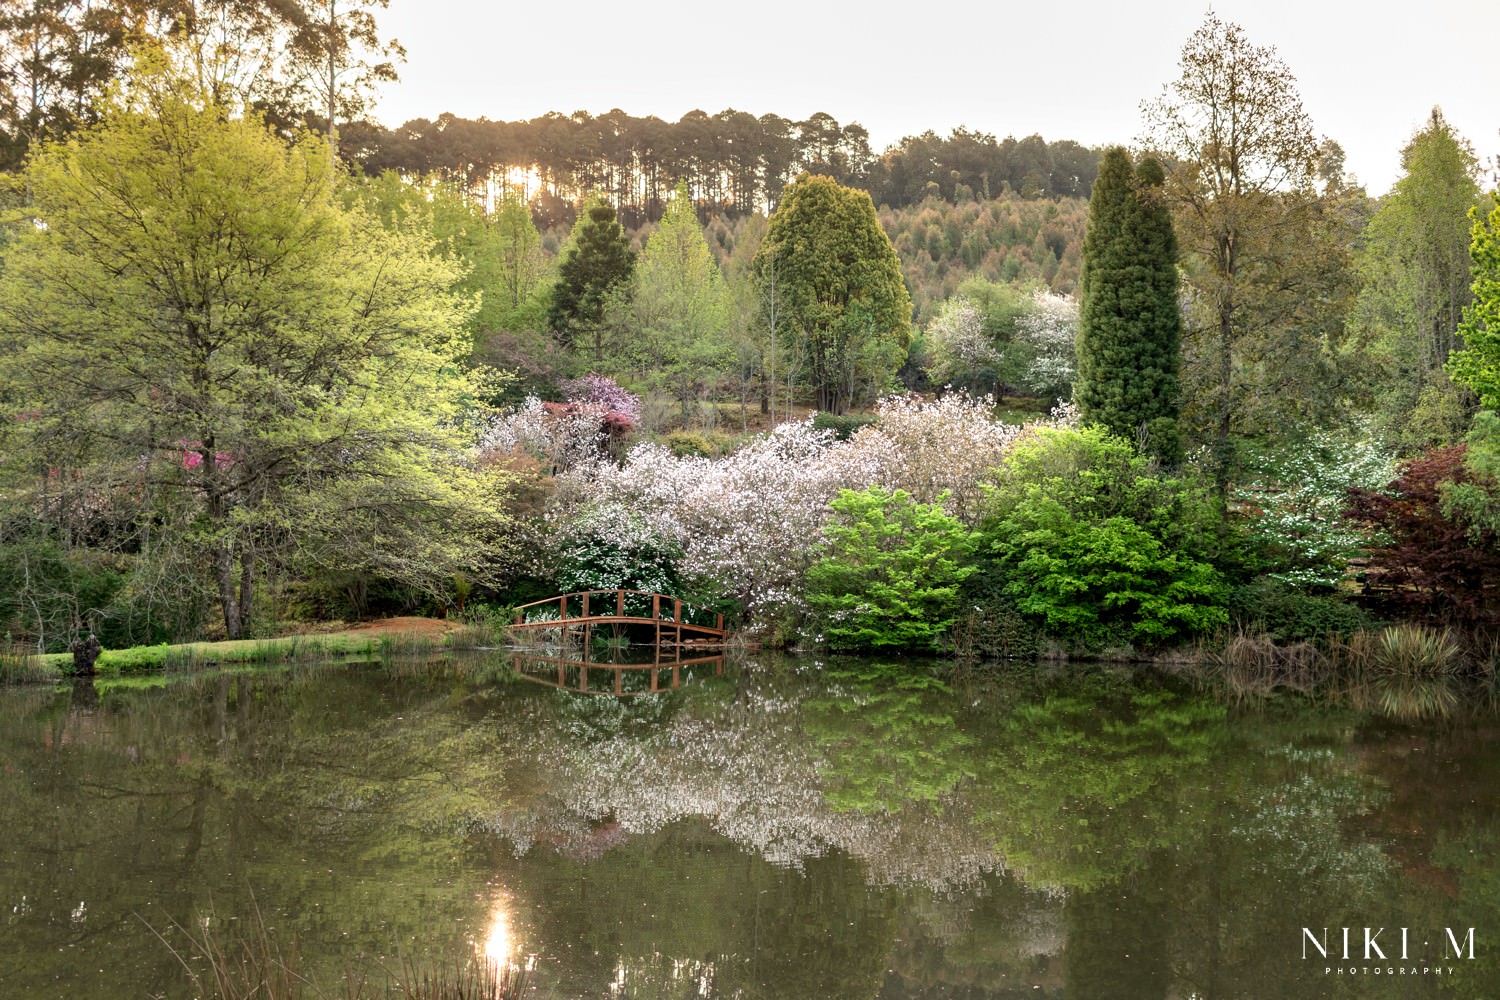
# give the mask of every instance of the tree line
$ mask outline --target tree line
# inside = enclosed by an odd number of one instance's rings
[[[388,6],[389,0],[131,0],[0,0],[0,169],[15,170],[38,142],[63,136],[100,120],[104,97],[129,71],[134,51],[144,45],[163,45],[179,51],[210,96],[227,104],[248,103],[287,136],[299,125],[327,132],[330,126],[364,117],[376,84],[396,79],[395,64],[405,55],[398,42],[381,37],[374,13]]]
[[[600,115],[551,113],[526,121],[471,120],[444,113],[434,120],[416,119],[390,130],[368,123],[344,130],[343,152],[373,174],[392,169],[406,176],[438,177],[482,200],[495,188],[509,186],[531,202],[539,226],[571,222],[576,203],[587,193],[606,197],[628,229],[660,218],[675,184],[685,182],[702,215],[744,215],[774,209],[785,187],[803,172],[824,176],[869,192],[875,204],[899,209],[934,197],[951,202],[1015,195],[1028,198],[1087,197],[1097,170],[1098,151],[1068,140],[1049,143],[1037,135],[1018,140],[960,128],[944,138],[931,131],[904,138],[879,155],[872,151],[866,129],[858,123],[843,124],[822,111],[800,121],[773,114],[758,116],[729,108],[712,115],[695,109],[674,123],[652,116],[637,117],[616,109]]]

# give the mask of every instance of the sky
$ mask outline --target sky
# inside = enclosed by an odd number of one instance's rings
[[[1077,140],[1087,145],[1136,144],[1142,128],[1140,107],[1176,76],[1181,47],[1210,9],[1204,0],[1073,0],[1069,3],[954,0],[893,6],[819,0],[765,0],[747,5],[677,0],[575,0],[550,6],[475,0],[394,0],[377,18],[384,36],[398,39],[408,51],[399,82],[382,86],[375,116],[387,126],[447,112],[466,118],[527,119],[552,111],[601,113],[614,108],[675,121],[690,110],[737,110],[802,119],[818,111],[867,127],[877,153],[907,134],[966,127],[993,135]],[[1492,0],[1438,0],[1398,5],[1389,0],[1220,0],[1212,5],[1221,18],[1239,24],[1255,45],[1274,46],[1293,72],[1316,131],[1344,146],[1347,168],[1374,194],[1383,194],[1400,175],[1400,150],[1436,107],[1475,148],[1491,186],[1500,142],[1500,60],[1493,57],[1493,40],[1500,35],[1500,4]]]

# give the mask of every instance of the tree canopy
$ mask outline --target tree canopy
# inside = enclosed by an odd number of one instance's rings
[[[601,198],[593,198],[584,206],[563,255],[548,317],[549,324],[562,342],[571,345],[586,337],[591,339],[595,361],[599,360],[603,350],[602,327],[606,307],[612,292],[626,285],[634,267],[634,257],[614,209]]]
[[[1184,421],[1200,442],[1213,449],[1218,493],[1226,495],[1240,437],[1287,425],[1337,402],[1327,364],[1327,339],[1341,329],[1348,294],[1347,242],[1334,207],[1314,189],[1320,148],[1291,71],[1273,48],[1254,45],[1241,28],[1210,13],[1182,48],[1179,74],[1155,101],[1145,103],[1147,147],[1160,153],[1168,171],[1165,191],[1171,205],[1193,304],[1184,340]]]
[[[845,187],[828,178],[805,175],[786,192],[755,258],[755,273],[762,286],[775,285],[779,301],[775,321],[779,335],[805,346],[808,380],[820,409],[840,414],[853,402],[865,401],[883,389],[904,360],[910,334],[911,304],[901,276],[899,259],[879,223],[868,195]]]
[[[255,117],[234,117],[196,86],[147,57],[125,99],[104,105],[100,122],[65,144],[43,145],[27,167],[34,224],[23,226],[0,260],[0,395],[16,415],[6,469],[21,484],[79,472],[107,491],[132,491],[148,509],[134,544],[146,556],[164,533],[195,550],[210,571],[228,635],[239,637],[253,619],[256,583],[276,564],[358,571],[436,591],[459,567],[479,574],[503,515],[495,505],[496,481],[467,468],[461,449],[464,406],[481,388],[462,366],[470,344],[462,332],[470,304],[449,292],[457,274],[416,232],[393,233],[334,198],[334,176],[324,141],[305,133],[289,146]]]
[[[1414,135],[1402,153],[1404,172],[1365,228],[1358,262],[1363,280],[1354,318],[1362,344],[1371,353],[1380,373],[1374,386],[1379,429],[1411,451],[1430,443],[1450,444],[1467,428],[1468,410],[1442,369],[1451,352],[1461,346],[1458,330],[1470,299],[1470,211],[1481,203],[1474,152],[1435,108],[1427,124]]]

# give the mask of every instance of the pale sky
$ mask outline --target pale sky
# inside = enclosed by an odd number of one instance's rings
[[[818,111],[866,126],[876,153],[903,136],[931,129],[945,135],[958,125],[993,134],[1133,145],[1142,128],[1139,106],[1175,77],[1181,47],[1209,9],[1204,0],[1155,0],[1147,5],[1108,0],[906,3],[896,6],[815,0],[770,0],[741,4],[678,0],[588,0],[526,5],[483,0],[392,0],[378,23],[408,49],[401,82],[383,86],[375,114],[386,126],[449,112],[466,118],[527,119],[552,111],[601,113],[613,108],[674,121],[695,108],[714,113],[727,108],[800,120]],[[1500,32],[1500,1],[1444,0],[1397,4],[1389,0],[1221,0],[1213,5],[1221,18],[1242,25],[1253,44],[1274,46],[1296,76],[1305,107],[1318,132],[1345,147],[1348,169],[1378,195],[1400,175],[1399,151],[1436,105],[1478,152],[1490,187],[1500,143],[1500,61],[1493,49]]]

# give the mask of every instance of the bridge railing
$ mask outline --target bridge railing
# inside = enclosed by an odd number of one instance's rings
[[[561,623],[605,618],[630,619],[640,621],[666,622],[723,631],[724,625],[723,614],[689,603],[669,595],[625,589],[573,592],[519,606],[515,610],[514,624],[521,625],[557,622]]]

